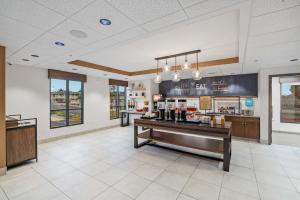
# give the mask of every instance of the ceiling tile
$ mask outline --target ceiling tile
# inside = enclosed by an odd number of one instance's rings
[[[94,42],[101,39],[104,39],[106,36],[98,32],[93,30],[86,26],[80,24],[71,20],[68,20],[53,29],[50,31],[54,33],[75,41],[82,44],[86,45],[92,42]],[[85,38],[80,38],[72,36],[69,32],[73,30],[77,30],[82,31],[87,34],[87,37]]]
[[[198,3],[200,3],[204,1],[207,1],[205,0],[179,0],[181,4],[184,8],[194,5]]]
[[[70,16],[72,15],[81,9],[89,3],[93,1],[94,0],[33,0],[47,7],[56,11],[65,16]]]
[[[224,8],[234,5],[243,1],[246,1],[244,0],[211,0],[207,1],[204,1],[193,6],[189,7],[185,9],[186,12],[191,18],[207,14],[218,10]]]
[[[6,16],[34,26],[46,30],[56,25],[60,22],[65,19],[65,17],[38,4],[30,0],[1,0],[0,13],[0,15]]]
[[[248,40],[248,47],[257,47],[255,48],[266,46],[278,44],[283,43],[287,43],[291,42],[300,41],[300,27],[295,27],[297,28],[294,28],[282,31],[266,34],[255,36],[250,36]]]
[[[104,0],[99,0],[90,4],[85,8],[73,16],[72,15],[72,19],[80,23],[88,26],[93,29],[109,36],[112,35],[116,34],[135,26],[135,24],[125,16],[105,2]],[[108,26],[104,26],[99,23],[100,18],[105,18],[110,19],[112,23]]]
[[[119,41],[124,41],[135,38],[142,35],[146,33],[146,31],[144,29],[137,27],[133,28],[132,28],[128,30],[114,36],[112,38]]]
[[[277,11],[295,6],[300,5],[300,0],[283,0],[285,1],[279,0],[254,0],[253,4],[252,15],[252,16],[256,16],[266,14],[272,12]]]
[[[0,28],[1,26],[0,33],[0,44],[7,47],[9,49],[9,53],[6,55],[9,55],[29,42],[33,40],[41,34],[43,34],[41,30],[25,24],[20,22],[21,21],[14,20],[6,17],[0,16]]]
[[[157,19],[177,11],[181,10],[181,7],[178,1],[172,0],[142,0],[144,1],[138,0],[106,0],[112,5],[133,20],[139,24],[142,24],[148,22],[152,20]]]
[[[251,22],[250,31],[250,35],[257,35],[269,33],[277,31],[281,31],[283,30],[300,26],[300,6],[289,9],[277,12],[253,18]]]
[[[174,13],[171,14],[156,20],[150,22],[143,25],[143,29],[144,28],[148,31],[153,31],[159,29],[164,28],[169,26],[183,21],[187,19],[187,17],[183,10],[178,12]]]

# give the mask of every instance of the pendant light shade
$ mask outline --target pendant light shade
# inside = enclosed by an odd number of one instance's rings
[[[194,80],[198,80],[202,79],[202,75],[200,70],[195,70],[194,72],[193,70],[192,76]]]
[[[170,67],[167,61],[167,60],[166,58],[166,62],[164,66],[164,72],[169,72],[170,71]]]
[[[190,69],[189,64],[187,59],[187,55],[185,55],[185,61],[183,66],[183,70],[189,70]]]
[[[199,71],[198,62],[198,52],[196,55],[196,62],[197,68],[194,72],[193,70],[192,76],[194,80],[198,80],[202,79],[202,74],[200,70]]]
[[[154,81],[154,82],[158,84],[161,83],[162,79],[161,74],[160,76],[158,68],[159,66],[159,60],[157,60],[157,70],[156,75]]]
[[[175,73],[173,75],[173,80],[172,78],[173,82],[179,82],[181,78],[180,75],[180,74],[177,70],[177,59],[175,56]]]

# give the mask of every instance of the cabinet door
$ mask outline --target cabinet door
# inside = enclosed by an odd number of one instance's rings
[[[231,121],[232,123],[232,136],[243,137],[245,137],[244,124],[244,118],[238,117],[229,117],[231,118],[226,118],[227,121]]]
[[[259,139],[260,135],[260,120],[257,118],[245,118],[245,136],[246,138],[255,139]]]

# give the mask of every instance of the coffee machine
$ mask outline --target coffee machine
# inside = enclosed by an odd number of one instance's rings
[[[185,122],[186,120],[186,116],[187,104],[187,100],[185,99],[180,99],[179,98],[178,103],[177,112],[178,110],[177,117],[177,121],[180,122]]]
[[[157,120],[165,120],[165,101],[163,100],[158,100],[157,105],[158,114],[158,118],[155,119]]]
[[[166,120],[169,121],[175,121],[175,100],[167,100],[166,105]]]

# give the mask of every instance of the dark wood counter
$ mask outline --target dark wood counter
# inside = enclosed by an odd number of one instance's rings
[[[225,125],[196,124],[186,123],[180,123],[169,121],[162,121],[143,119],[134,119],[134,147],[137,148],[147,144],[153,144],[154,141],[180,146],[223,154],[223,168],[225,171],[229,171],[229,168],[231,156],[231,137],[232,127],[231,122],[226,122]],[[138,126],[149,128],[150,129],[141,133],[138,133]],[[138,138],[146,139],[147,140],[139,144]]]

